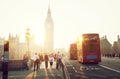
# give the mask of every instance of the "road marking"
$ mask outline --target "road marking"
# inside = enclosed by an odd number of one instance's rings
[[[74,66],[73,69],[76,73],[77,71]]]
[[[113,71],[120,73],[120,71],[118,70],[113,69],[109,67],[102,65],[98,65],[100,66]]]
[[[100,68],[95,66],[80,66],[79,69],[82,70],[100,70]]]
[[[9,78],[20,77],[24,77],[24,75],[18,75],[14,76],[8,76]],[[0,79],[2,79],[1,77]]]

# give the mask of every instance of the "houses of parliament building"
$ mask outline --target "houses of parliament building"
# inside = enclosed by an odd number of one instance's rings
[[[28,28],[26,29],[25,38],[25,42],[20,43],[20,39],[19,35],[15,35],[15,36],[10,33],[9,34],[8,38],[9,44],[9,60],[17,60],[22,59],[24,54],[27,52],[29,52],[28,55],[29,53],[30,57],[34,55],[35,51],[36,52],[42,53],[40,52],[50,53],[54,51],[54,26],[53,19],[52,19],[50,7],[48,7],[47,15],[44,23],[45,36],[44,40],[45,38],[44,43],[44,47],[39,46],[41,45],[36,45],[34,42],[34,35],[31,35],[30,30],[30,28]],[[0,58],[3,54],[4,52],[4,38],[0,38]]]

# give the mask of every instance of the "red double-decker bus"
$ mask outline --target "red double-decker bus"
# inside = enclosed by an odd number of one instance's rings
[[[77,58],[77,44],[76,43],[72,43],[71,45],[70,43],[69,52],[69,59],[74,60],[78,59]]]
[[[95,33],[90,33],[86,34],[82,34],[82,40],[81,40],[77,42],[77,50],[78,48],[77,53],[78,61],[82,63],[97,63],[98,64],[101,60],[101,56],[100,45],[100,41],[99,34]]]

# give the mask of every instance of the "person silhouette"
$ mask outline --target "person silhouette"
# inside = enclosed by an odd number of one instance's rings
[[[45,62],[45,67],[48,68],[48,63],[49,57],[48,59],[48,55],[47,52],[44,56]]]
[[[34,56],[33,55],[34,63],[34,72],[36,70],[38,70],[39,66],[39,57],[36,52]],[[37,65],[37,69],[36,68]]]

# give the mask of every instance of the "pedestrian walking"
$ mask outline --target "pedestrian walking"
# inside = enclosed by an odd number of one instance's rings
[[[1,67],[2,65],[2,79],[8,79],[8,57],[6,55],[2,55],[1,59],[2,63]]]
[[[62,62],[62,54],[60,54],[59,50],[58,53],[56,55],[56,68],[57,70],[60,66],[61,68]]]
[[[42,62],[42,57],[40,53],[39,54],[39,67],[38,65],[39,69]]]
[[[39,66],[39,57],[36,52],[34,56],[33,55],[34,63],[34,71],[37,70],[38,70]],[[36,69],[36,67],[37,67],[37,68]]]
[[[52,54],[50,55],[49,56],[50,67],[52,67],[54,60],[54,58]]]
[[[23,56],[23,71],[24,69],[29,70],[28,63],[27,65],[28,60],[28,56],[29,55],[25,54]]]
[[[48,54],[45,54],[44,57],[45,63],[45,67],[48,68],[48,63],[49,57],[48,59]]]

